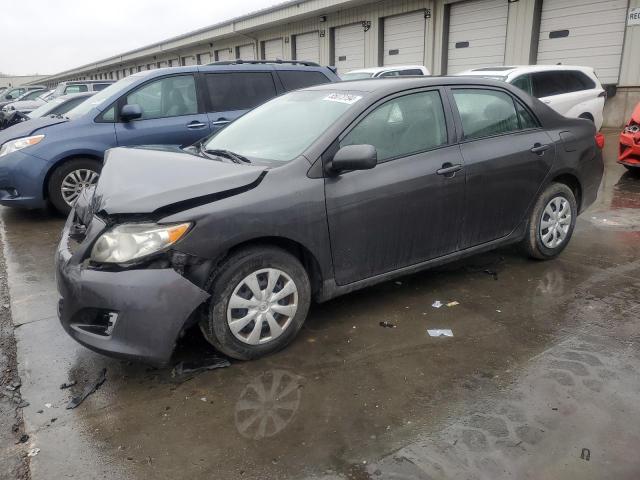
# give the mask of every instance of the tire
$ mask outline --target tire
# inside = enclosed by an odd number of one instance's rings
[[[574,229],[577,215],[577,205],[574,193],[567,185],[559,183],[551,183],[538,198],[530,216],[526,235],[522,242],[522,246],[527,254],[534,259],[545,260],[553,258],[560,254],[569,243]],[[561,221],[558,225],[546,210],[548,206],[553,211],[559,205],[570,208],[570,219],[563,215],[559,217]],[[551,221],[556,230],[556,233],[551,232],[551,228],[544,228],[542,224],[543,219]]]
[[[635,175],[640,175],[640,167],[637,167],[623,164],[624,167],[630,172]]]
[[[47,187],[49,202],[53,205],[54,209],[64,215],[68,215],[71,209],[71,205],[67,201],[63,195],[62,189],[64,180],[73,172],[81,172],[77,178],[79,184],[95,184],[98,179],[102,166],[101,162],[93,159],[85,158],[77,158],[65,162],[56,168],[49,179]]]
[[[251,360],[279,351],[290,343],[295,337],[306,319],[311,299],[311,288],[307,273],[297,258],[283,250],[268,246],[257,246],[241,250],[228,257],[211,275],[209,291],[211,295],[205,316],[200,322],[200,327],[205,339],[221,352],[233,358],[241,360]],[[289,292],[292,282],[296,290],[296,294],[290,294],[275,302],[270,302],[261,295],[269,289],[268,280],[270,274],[279,280],[272,289],[273,295]],[[254,276],[255,272],[261,299],[251,290],[245,280]],[[274,329],[267,317],[269,313],[282,329],[273,339]],[[251,308],[229,308],[232,298],[237,306],[251,301]],[[232,330],[230,323],[235,323],[236,334]],[[279,312],[294,313],[288,315]],[[256,329],[259,321],[261,327]],[[264,271],[271,268],[271,272]]]

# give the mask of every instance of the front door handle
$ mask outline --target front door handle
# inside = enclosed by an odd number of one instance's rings
[[[530,150],[531,152],[539,155],[543,155],[545,151],[549,149],[552,145],[546,144],[535,143],[533,147]]]
[[[447,162],[442,165],[442,167],[435,172],[439,175],[442,175],[448,178],[454,177],[456,172],[457,172],[463,168],[462,164],[452,164]]]
[[[231,122],[231,121],[225,118],[220,118],[213,122],[212,121],[212,126],[222,126],[227,124]]]
[[[205,128],[206,126],[207,125],[203,123],[198,121],[193,121],[188,124],[187,123],[187,128],[192,129],[196,129]]]

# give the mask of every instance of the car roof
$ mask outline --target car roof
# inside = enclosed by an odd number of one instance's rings
[[[393,66],[375,67],[352,70],[345,73],[377,73],[387,71],[407,69],[420,69],[422,70],[426,68],[421,65],[397,65]]]
[[[491,66],[467,70],[456,75],[479,75],[502,76],[506,77],[516,74],[528,73],[544,71],[578,70],[590,74],[594,74],[594,69],[590,67],[569,65],[520,65],[516,66]]]
[[[174,67],[167,67],[159,68],[137,72],[129,76],[138,78],[160,76],[169,73],[189,73],[213,71],[254,71],[277,70],[292,70],[321,71],[326,72],[332,69],[310,62],[280,61],[251,61],[241,62],[232,61],[228,62],[217,62],[205,65],[198,65]]]
[[[347,80],[335,83],[322,84],[305,88],[305,90],[348,91],[357,91],[367,93],[373,93],[390,94],[396,91],[408,90],[416,88],[450,85],[458,85],[487,86],[504,88],[506,84],[504,82],[490,79],[479,76],[475,77],[451,76],[408,76],[406,77],[389,77],[372,79],[356,80]]]
[[[64,81],[59,83],[67,85],[72,84],[84,84],[105,83],[115,83],[115,80],[109,80],[82,80]]]

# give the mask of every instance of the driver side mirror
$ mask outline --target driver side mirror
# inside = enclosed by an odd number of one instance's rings
[[[348,145],[340,148],[334,156],[330,166],[331,170],[338,172],[346,170],[365,170],[374,168],[377,163],[377,152],[375,147],[371,145],[362,144],[360,145]]]
[[[10,100],[13,99],[13,95],[9,94],[8,93],[5,97],[6,100]]]
[[[120,119],[125,122],[141,118],[143,114],[142,108],[137,104],[128,104],[123,106],[120,112]]]

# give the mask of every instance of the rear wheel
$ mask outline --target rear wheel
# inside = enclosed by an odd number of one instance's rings
[[[49,200],[55,209],[64,215],[68,214],[83,188],[93,185],[97,182],[102,166],[100,162],[96,160],[87,158],[78,158],[66,162],[55,169],[50,178],[47,186]]]
[[[548,259],[553,258],[562,252],[567,245],[572,235],[575,225],[577,214],[577,205],[574,193],[566,184],[554,183],[547,187],[539,197],[532,211],[527,232],[522,244],[527,254],[533,258],[540,259]]]
[[[297,258],[278,248],[265,246],[245,249],[232,254],[213,274],[210,291],[211,295],[206,317],[199,324],[206,339],[216,348],[230,357],[242,360],[254,359],[282,349],[293,340],[305,321],[310,303],[310,285],[307,273]]]

